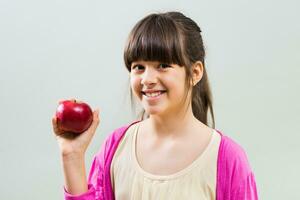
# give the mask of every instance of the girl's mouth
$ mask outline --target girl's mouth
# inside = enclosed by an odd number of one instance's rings
[[[160,98],[166,91],[159,91],[161,92],[148,93],[142,92],[142,93],[146,100],[156,100]]]

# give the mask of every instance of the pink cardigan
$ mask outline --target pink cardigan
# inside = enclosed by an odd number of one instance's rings
[[[255,178],[248,162],[247,157],[243,149],[236,143],[228,137],[224,135],[219,131],[217,131],[221,136],[221,141],[218,154],[217,173],[216,200],[257,200],[258,197]],[[64,187],[64,194],[65,200],[113,200],[115,199],[111,184],[110,171],[111,162],[118,145],[127,129],[132,125],[140,121],[136,121],[117,129],[111,134],[107,136],[107,137],[99,152],[95,156],[90,171],[88,179],[88,190],[86,193],[79,195],[70,195]]]

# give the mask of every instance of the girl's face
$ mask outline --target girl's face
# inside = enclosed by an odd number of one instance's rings
[[[136,97],[138,98],[146,112],[150,115],[160,115],[174,113],[176,114],[180,110],[184,108],[182,105],[182,99],[185,94],[185,77],[186,75],[184,67],[174,64],[168,64],[162,63],[155,61],[136,61],[132,63],[130,75],[131,87]],[[160,91],[160,93],[153,93],[153,91]],[[147,89],[149,92],[148,94]]]

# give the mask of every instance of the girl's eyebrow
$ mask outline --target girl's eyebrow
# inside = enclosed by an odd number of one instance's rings
[[[136,61],[134,62],[132,62],[131,65],[142,64],[140,62]]]

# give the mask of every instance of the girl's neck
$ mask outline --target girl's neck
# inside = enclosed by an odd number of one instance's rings
[[[206,127],[206,125],[200,122],[193,114],[191,109],[188,109],[186,113],[181,115],[180,114],[180,113],[167,116],[151,116],[147,119],[145,121],[145,128],[151,132],[155,137],[160,138],[174,138],[183,136],[183,132],[184,133],[190,132],[196,128],[202,128]]]

